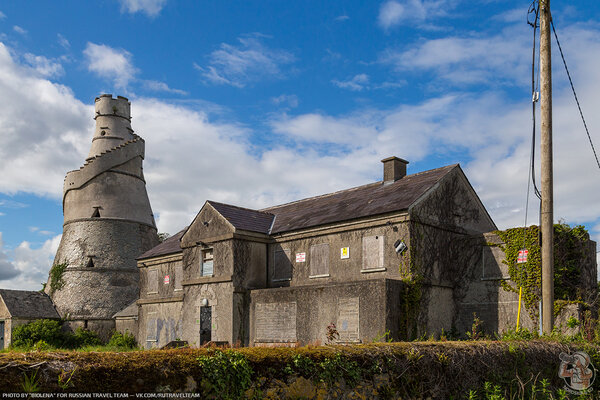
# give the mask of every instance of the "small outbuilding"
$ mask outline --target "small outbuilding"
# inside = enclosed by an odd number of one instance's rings
[[[42,292],[34,291],[11,290],[7,289],[0,289],[0,349],[8,348],[12,341],[12,333],[15,327],[31,322],[38,319],[61,319],[55,308],[49,296]]]
[[[138,311],[139,307],[136,300],[135,301],[112,317],[115,319],[115,327],[117,331],[124,333],[129,333],[136,337],[138,332]]]

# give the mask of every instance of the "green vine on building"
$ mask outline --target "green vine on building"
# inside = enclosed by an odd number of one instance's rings
[[[540,230],[538,226],[533,225],[526,228],[513,228],[503,231],[495,231],[505,244],[500,246],[505,253],[503,263],[507,265],[511,281],[501,281],[501,285],[505,290],[519,293],[519,287],[523,288],[523,303],[533,319],[537,319],[539,312],[538,307],[541,291],[541,261]],[[584,301],[584,294],[579,284],[581,275],[581,266],[586,256],[586,246],[589,240],[589,235],[584,226],[580,225],[573,227],[563,223],[554,224],[554,284],[555,314],[558,314],[565,304]],[[518,254],[521,249],[528,249],[527,263],[517,263]]]
[[[66,262],[61,262],[63,263],[54,264],[50,271],[50,292],[51,296],[56,290],[62,289],[65,283],[63,279],[63,275],[68,265]]]

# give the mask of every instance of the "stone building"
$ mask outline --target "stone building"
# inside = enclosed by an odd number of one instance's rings
[[[126,98],[101,95],[95,102],[96,124],[89,156],[81,168],[66,174],[63,193],[64,231],[44,293],[0,290],[0,344],[8,346],[13,326],[38,318],[63,318],[71,329],[81,326],[93,330],[106,338],[112,329],[131,332],[145,348],[161,347],[178,339],[197,347],[210,341],[255,346],[285,346],[328,341],[328,330],[337,342],[352,343],[386,339],[406,339],[448,331],[467,332],[473,321],[473,312],[480,316],[488,333],[515,326],[518,303],[517,294],[503,290],[501,282],[509,279],[499,238],[492,232],[497,228],[458,164],[407,175],[407,161],[394,157],[383,159],[383,180],[374,183],[259,210],[254,210],[207,200],[189,226],[160,244],[143,177],[144,140],[131,130],[130,104]],[[595,243],[589,240],[581,264],[580,288],[587,293],[597,293]],[[570,316],[579,316],[577,307],[566,307],[558,320],[564,322]],[[524,313],[521,325],[535,330],[535,323]]]
[[[0,289],[0,350],[8,347],[12,341],[12,331],[18,326],[40,319],[54,319],[58,320],[60,318],[50,299],[46,294],[35,291],[28,291]]]
[[[64,217],[63,234],[45,290],[52,300],[61,317],[66,319],[71,328],[81,326],[98,332],[105,338],[115,326],[113,315],[138,298],[139,276],[135,258],[158,243],[156,227],[146,190],[142,164],[144,156],[144,140],[131,129],[130,103],[126,98],[103,95],[95,99],[95,118],[96,125],[89,154],[81,168],[67,173],[63,190],[63,211]]]
[[[211,341],[254,346],[286,346],[327,341],[327,328],[334,324],[339,335],[335,341],[347,343],[387,339],[399,340],[451,331],[463,333],[470,330],[475,312],[488,333],[502,331],[517,324],[518,295],[502,288],[502,281],[510,279],[500,238],[492,232],[497,228],[458,164],[406,176],[407,161],[391,156],[383,161],[383,179],[375,183],[260,210],[254,210],[207,200],[189,226],[139,257],[140,299],[117,316],[117,329],[137,332],[138,342],[147,348],[160,347],[174,340],[184,340],[195,346]],[[581,266],[583,273],[578,286],[589,293],[596,293],[595,242],[590,242]],[[580,309],[573,305],[564,308],[556,323],[565,325],[569,316],[580,317]],[[535,331],[536,324],[524,309],[520,325]]]
[[[253,210],[211,201],[207,201],[189,227],[142,255],[138,261],[141,283],[138,313],[138,342],[149,347],[160,346],[178,338],[198,346],[210,340],[248,345],[291,345],[326,340],[327,327],[334,323],[343,342],[369,341],[387,335],[398,340],[423,332],[439,332],[443,329],[449,330],[456,322],[458,313],[454,296],[460,277],[452,243],[497,229],[459,165],[453,165],[406,176],[407,161],[392,156],[383,161],[383,181],[261,210]],[[410,293],[417,285],[419,298],[411,304]]]

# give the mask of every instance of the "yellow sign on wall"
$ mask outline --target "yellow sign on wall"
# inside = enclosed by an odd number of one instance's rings
[[[348,259],[349,257],[349,247],[344,247],[340,249],[341,260],[342,259]]]

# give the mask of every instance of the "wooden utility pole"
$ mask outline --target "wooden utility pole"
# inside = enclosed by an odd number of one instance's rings
[[[542,266],[542,324],[543,333],[548,334],[552,331],[553,325],[554,286],[553,223],[553,168],[552,145],[552,88],[551,65],[551,37],[550,33],[551,25],[550,0],[539,0],[540,24],[540,87],[541,123],[541,226],[542,242],[541,246]]]

